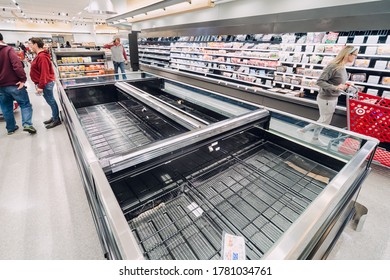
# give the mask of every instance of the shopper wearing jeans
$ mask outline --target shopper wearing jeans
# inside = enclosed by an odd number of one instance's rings
[[[52,114],[51,118],[43,122],[46,126],[47,130],[53,128],[61,124],[59,116],[59,110],[53,92],[55,77],[54,69],[50,59],[50,55],[49,52],[43,49],[44,44],[41,38],[31,38],[29,43],[32,50],[37,55],[34,59],[31,64],[30,76],[32,80],[35,83],[38,96],[42,94],[48,104],[51,108]]]
[[[325,124],[330,124],[337,105],[339,94],[347,89],[348,85],[345,84],[348,78],[348,75],[345,66],[348,63],[353,63],[358,53],[358,48],[351,46],[347,46],[341,50],[334,60],[325,68],[317,81],[317,84],[320,88],[317,98],[320,116],[317,122]],[[310,130],[314,130],[312,141],[315,144],[325,146],[326,144],[319,137],[322,127],[315,124],[310,124],[297,131],[300,133],[304,133]]]
[[[21,109],[23,130],[28,132],[35,135],[36,131],[32,124],[32,106],[30,102],[26,88],[24,85],[26,81],[26,74],[20,62],[20,60],[14,49],[4,43],[2,34],[0,32],[0,104],[6,124],[6,128],[9,135],[13,134],[19,128],[16,124],[13,111],[14,107],[14,100],[17,101]]]
[[[127,79],[127,77],[125,73],[125,62],[127,65],[127,56],[125,50],[123,46],[120,42],[120,38],[115,38],[113,42],[114,43],[107,44],[102,47],[111,49],[112,55],[112,59],[114,67],[115,74],[115,79],[119,78],[118,72],[118,68],[120,68],[122,75],[123,80]]]

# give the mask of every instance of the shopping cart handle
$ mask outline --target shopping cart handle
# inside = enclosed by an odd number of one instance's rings
[[[359,89],[355,86],[351,84],[347,83],[345,84],[349,87],[345,90],[347,91],[342,91],[342,94],[344,94],[349,97],[352,98],[357,99],[358,97],[358,93]]]
[[[356,99],[357,98],[357,94],[355,94],[343,91],[340,91],[340,94],[343,95],[347,96],[347,97]]]

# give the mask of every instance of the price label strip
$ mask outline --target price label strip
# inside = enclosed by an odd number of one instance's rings
[[[246,259],[245,250],[245,241],[243,237],[241,236],[237,236],[229,234],[225,232],[223,233],[222,244],[222,259],[225,260],[244,260]]]

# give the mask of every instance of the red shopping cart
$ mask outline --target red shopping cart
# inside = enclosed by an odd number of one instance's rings
[[[376,138],[381,142],[390,142],[390,100],[367,94],[362,93],[358,93],[357,98],[349,98],[347,103],[348,117],[348,129],[352,131]]]
[[[359,92],[358,94],[353,94],[351,98],[347,98],[347,113],[348,129],[358,133],[376,138],[383,143],[390,143],[390,99],[387,99]],[[359,141],[349,138],[340,146],[339,151],[347,154],[354,153],[359,147]],[[383,165],[390,166],[390,152],[379,147],[376,151],[373,159]]]

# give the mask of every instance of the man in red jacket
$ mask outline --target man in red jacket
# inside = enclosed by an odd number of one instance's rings
[[[35,134],[36,130],[32,125],[32,106],[30,102],[26,88],[24,85],[27,79],[26,75],[19,58],[13,48],[4,43],[2,34],[0,32],[0,104],[6,124],[6,128],[9,135],[13,134],[19,128],[15,121],[13,110],[13,103],[15,99],[21,108],[23,130],[28,132],[31,134]]]
[[[51,108],[52,112],[52,117],[48,120],[43,122],[48,130],[61,124],[59,116],[59,111],[58,106],[54,97],[53,90],[55,82],[55,75],[49,52],[43,48],[44,44],[41,38],[31,38],[29,43],[31,50],[37,54],[31,64],[30,76],[32,80],[36,86],[37,94],[42,94],[48,104]]]

